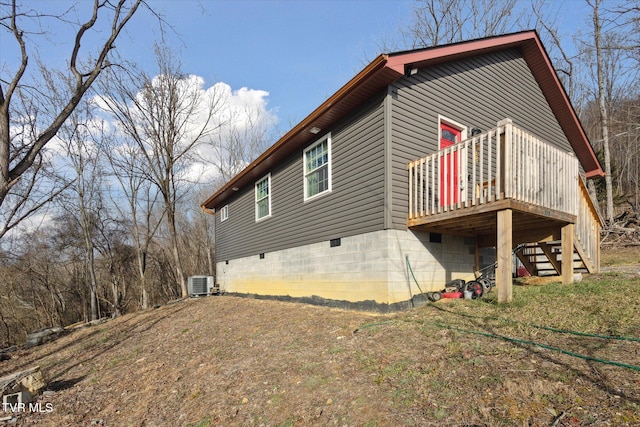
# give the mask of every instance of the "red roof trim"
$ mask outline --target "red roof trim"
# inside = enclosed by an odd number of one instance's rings
[[[587,178],[599,176],[604,176],[604,172],[578,118],[565,90],[554,69],[543,45],[535,32],[532,32],[534,36],[528,44],[524,45],[522,50],[524,58],[532,71],[569,141],[584,169]]]
[[[443,46],[439,46],[415,51],[403,52],[389,55],[390,57],[386,66],[404,74],[406,65],[410,65],[418,68],[430,65],[433,61],[444,62],[458,59],[462,56],[466,57],[478,55],[498,48],[501,50],[511,47],[530,39],[535,32],[531,32],[518,33],[464,42]]]
[[[363,100],[404,75],[408,68],[419,68],[504,49],[519,48],[582,165],[588,178],[605,175],[600,165],[563,87],[536,32],[532,31],[516,33],[424,49],[379,56],[320,106],[202,204],[203,209],[210,209],[222,203],[233,194],[232,188],[245,186],[266,169],[272,167],[285,157],[314,139],[315,135],[309,133],[309,129],[314,126],[321,128],[323,132],[348,112],[362,104]]]

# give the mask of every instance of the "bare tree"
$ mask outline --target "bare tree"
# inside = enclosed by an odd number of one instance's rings
[[[588,92],[597,105],[597,132],[593,133],[596,146],[601,147],[603,155],[605,176],[605,217],[609,225],[613,223],[615,215],[615,191],[614,184],[615,174],[623,172],[625,160],[621,158],[617,161],[612,155],[621,150],[617,146],[625,143],[618,137],[631,131],[624,126],[631,124],[633,128],[633,121],[620,128],[620,123],[616,123],[623,115],[615,113],[616,106],[624,104],[625,100],[634,99],[640,89],[638,82],[638,69],[634,59],[640,50],[637,33],[634,34],[634,22],[623,22],[620,13],[605,9],[603,0],[586,0],[590,13],[589,31],[578,39],[581,54],[589,73],[585,82]]]
[[[640,84],[638,79],[640,72],[640,0],[629,0],[620,2],[609,9],[615,28],[624,35],[616,46],[622,58],[621,64],[626,64],[630,74],[621,86],[624,88],[615,107],[613,124],[616,128],[614,138],[623,138],[616,145],[613,160],[618,166],[618,191],[624,194],[629,207],[637,212],[640,210]]]
[[[598,102],[603,145],[606,177],[605,175],[606,193],[606,217],[610,224],[613,222],[613,192],[611,166],[611,161],[608,132],[608,112],[606,104],[606,95],[604,75],[603,47],[602,44],[602,22],[600,16],[600,0],[587,0],[587,4],[592,8],[593,32],[594,44],[596,59],[598,98]]]
[[[534,21],[530,23],[536,28],[552,60],[555,70],[563,84],[569,98],[573,100],[577,96],[576,83],[576,58],[569,53],[567,49],[566,40],[564,39],[558,26],[558,16],[561,12],[557,2],[553,3],[546,0],[531,0],[531,10]]]
[[[180,216],[181,228],[184,232],[184,237],[182,240],[183,250],[187,255],[185,268],[192,274],[198,274],[215,275],[215,263],[214,224],[213,217],[200,209],[196,209],[192,214]],[[185,202],[195,206],[199,205],[201,201],[206,199],[209,190],[203,188],[199,191],[192,193],[190,198]]]
[[[635,61],[637,67],[640,63],[640,1],[636,0],[628,0],[614,6],[610,11],[613,16],[613,20],[619,28],[623,28],[627,36],[625,44],[618,47],[629,52],[629,56]]]
[[[34,48],[28,46],[31,37],[35,35],[29,24],[33,24],[44,18],[56,19],[60,22],[68,22],[64,14],[56,16],[48,16],[27,6],[19,5],[16,0],[0,3],[0,27],[5,32],[4,36],[14,40],[19,52],[18,67],[11,73],[8,66],[0,69],[0,207],[5,213],[5,220],[9,219],[10,229],[50,201],[51,197],[42,197],[27,202],[35,192],[43,164],[41,152],[72,113],[102,71],[110,67],[109,54],[115,47],[115,41],[141,5],[146,5],[143,0],[122,0],[114,1],[94,0],[89,18],[84,22],[75,24],[76,32],[68,63],[68,72],[73,84],[61,103],[49,114],[39,114],[38,104],[46,94],[39,91],[38,83],[34,82],[27,86],[25,82]],[[93,59],[82,62],[81,47],[86,41],[86,35],[101,25],[103,20],[111,23]],[[23,122],[26,132],[15,132],[13,126]]]
[[[61,265],[63,257],[56,247],[52,231],[43,229],[23,233],[25,237],[13,251],[11,256],[4,257],[0,265],[0,316],[3,326],[2,337],[9,345],[22,343],[28,333],[38,328],[56,326],[70,323],[79,319],[70,316],[70,312],[80,305],[70,297]]]
[[[414,19],[407,29],[400,29],[411,48],[428,47],[452,43],[464,40],[501,34],[521,29],[521,21],[526,15],[516,7],[518,0],[422,0],[414,2],[413,11]]]
[[[179,235],[176,223],[176,210],[179,200],[184,195],[184,184],[189,182],[189,175],[195,149],[214,134],[220,125],[214,121],[220,106],[220,100],[215,91],[215,86],[208,92],[201,88],[202,82],[195,77],[183,74],[170,51],[166,48],[156,47],[158,73],[154,78],[142,72],[125,81],[113,73],[104,92],[109,94],[102,98],[108,111],[112,113],[124,133],[137,144],[142,162],[140,169],[157,188],[162,197],[166,223],[168,229],[176,277],[183,296],[187,296],[188,292],[179,247]]]
[[[103,283],[108,281],[111,292],[111,300],[105,299],[111,310],[111,317],[120,316],[129,304],[129,297],[131,287],[129,284],[131,277],[135,275],[134,249],[126,243],[127,233],[121,221],[115,218],[110,218],[102,214],[98,219],[96,226],[98,236],[95,246],[99,256],[98,262],[102,268],[98,271],[103,271]],[[134,308],[138,308],[137,302]]]
[[[260,154],[266,149],[271,133],[271,122],[270,117],[265,117],[265,112],[259,107],[246,107],[242,110],[234,110],[228,103],[224,106],[226,119],[222,125],[220,131],[210,139],[210,145],[214,150],[215,165],[221,181],[217,184],[222,185],[227,182],[254,160]]]
[[[143,155],[138,145],[127,138],[111,138],[108,143],[102,145],[102,151],[119,185],[113,205],[119,212],[121,217],[126,219],[136,255],[138,281],[141,297],[140,306],[144,309],[149,308],[152,303],[147,282],[147,269],[150,246],[164,215],[157,214],[159,201],[159,193],[144,171]],[[126,203],[121,203],[121,197],[125,197]]]
[[[99,139],[105,132],[103,122],[95,119],[93,113],[93,103],[86,99],[81,101],[74,111],[60,128],[57,135],[65,153],[64,158],[68,164],[69,171],[72,175],[70,189],[73,194],[73,203],[63,205],[69,215],[77,216],[82,236],[85,255],[85,266],[89,281],[90,309],[90,316],[91,320],[99,319],[96,270],[96,250],[95,243],[97,236],[99,218],[103,209],[102,187],[104,174],[100,165],[97,146]],[[52,92],[56,91],[51,87]]]

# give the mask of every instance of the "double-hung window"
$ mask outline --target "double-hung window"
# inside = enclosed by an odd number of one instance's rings
[[[266,218],[271,217],[271,175],[269,174],[255,183],[255,205],[256,221]]]
[[[230,206],[226,205],[221,208],[221,222],[222,222],[228,219],[229,215],[229,207]]]
[[[304,150],[304,201],[308,200],[329,192],[331,191],[331,137],[328,133],[326,136]]]

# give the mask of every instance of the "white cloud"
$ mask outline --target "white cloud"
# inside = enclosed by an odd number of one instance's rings
[[[237,171],[250,163],[265,147],[273,142],[269,140],[278,122],[276,112],[268,109],[268,100],[269,92],[243,87],[237,90],[232,90],[231,86],[222,81],[205,90],[205,96],[209,101],[216,100],[219,104],[214,121],[217,128],[205,143],[198,145],[194,162],[190,167],[189,180],[205,183],[212,183],[221,177],[217,165],[227,162],[228,146],[232,140],[240,140],[244,142],[245,155],[234,165]]]
[[[177,83],[182,96],[181,103],[185,112],[177,121],[185,124],[181,134],[183,144],[188,144],[204,132],[205,136],[195,148],[185,179],[198,182],[211,183],[219,177],[217,165],[225,161],[228,150],[227,144],[233,139],[245,142],[247,146],[240,162],[235,162],[245,165],[260,153],[255,152],[265,148],[265,139],[269,138],[278,121],[276,113],[268,108],[268,100],[269,92],[245,87],[234,91],[228,83],[220,82],[206,88],[204,78],[194,75],[190,75]],[[104,99],[96,97],[95,102],[106,111],[110,109]],[[152,85],[156,87],[161,86],[163,77],[159,75],[152,79]],[[137,93],[137,102],[141,105],[146,105],[142,93]],[[119,132],[123,131],[118,123],[113,122],[111,126]],[[135,107],[131,104],[128,108],[135,112]],[[198,101],[196,108],[192,106],[194,100]],[[213,116],[209,115],[213,109]]]

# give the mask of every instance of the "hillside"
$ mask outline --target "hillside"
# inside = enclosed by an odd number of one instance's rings
[[[51,404],[53,413],[17,413],[17,425],[72,426],[177,426],[252,425],[279,426],[307,425],[372,426],[419,425],[532,425],[537,426],[640,425],[640,371],[584,359],[529,343],[556,347],[590,357],[640,366],[640,342],[566,334],[534,326],[539,325],[603,335],[640,336],[640,274],[605,273],[568,287],[557,284],[517,286],[513,305],[497,307],[492,299],[443,301],[402,313],[378,315],[292,303],[219,296],[186,300],[72,331],[54,342],[14,353],[11,359],[0,363],[0,375],[39,365],[49,379],[49,389],[38,401]],[[517,338],[521,341],[509,341],[496,336]]]

